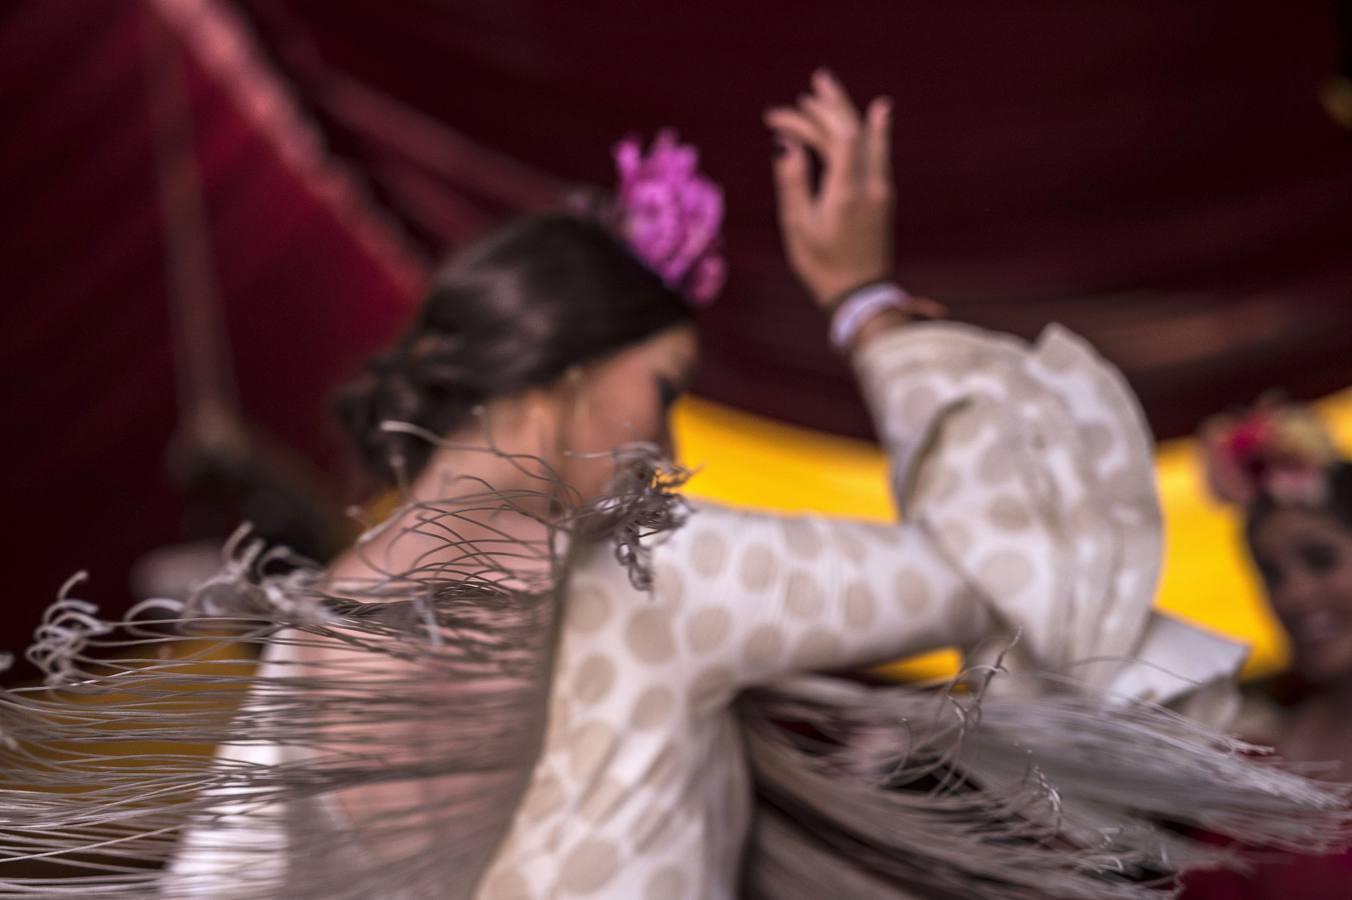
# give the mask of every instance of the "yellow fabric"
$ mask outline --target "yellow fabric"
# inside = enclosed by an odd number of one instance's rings
[[[778,511],[805,511],[883,521],[895,517],[886,481],[886,460],[873,444],[779,423],[698,398],[687,398],[675,410],[674,431],[681,460],[698,470],[687,491],[693,496],[735,505]],[[1254,678],[1280,669],[1286,665],[1286,641],[1269,612],[1241,546],[1240,521],[1234,512],[1213,502],[1207,494],[1193,440],[1164,441],[1157,450],[1157,472],[1167,528],[1165,563],[1158,607],[1254,646],[1245,674]],[[1315,404],[1345,455],[1352,455],[1352,388]],[[945,652],[886,666],[887,673],[906,678],[947,677],[956,670],[957,653]]]

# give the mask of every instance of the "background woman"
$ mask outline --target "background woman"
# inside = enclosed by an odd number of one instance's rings
[[[1250,689],[1238,728],[1256,742],[1271,745],[1286,759],[1336,765],[1329,775],[1346,781],[1352,762],[1352,465],[1340,458],[1332,442],[1309,409],[1266,403],[1248,415],[1218,419],[1203,434],[1209,472],[1216,495],[1244,510],[1246,546],[1266,588],[1269,604],[1289,637],[1291,672]],[[1251,874],[1205,873],[1189,878],[1188,898],[1341,897],[1352,882],[1352,857],[1259,856],[1260,863]]]

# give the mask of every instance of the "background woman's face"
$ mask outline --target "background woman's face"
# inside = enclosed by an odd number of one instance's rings
[[[575,386],[564,388],[572,393],[567,399],[561,427],[564,447],[575,453],[605,453],[625,443],[640,442],[654,443],[673,456],[675,451],[670,430],[670,414],[673,404],[692,384],[698,361],[698,342],[695,328],[687,323],[668,328],[640,343],[587,366]],[[605,489],[614,471],[610,460],[569,457],[562,465],[566,481],[587,498],[595,497]]]
[[[1256,529],[1251,540],[1254,559],[1265,582],[1271,605],[1290,637],[1294,666],[1304,677],[1320,684],[1352,677],[1352,532],[1333,518],[1315,511],[1292,508],[1273,511]]]

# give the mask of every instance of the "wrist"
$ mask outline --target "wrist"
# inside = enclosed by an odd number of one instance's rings
[[[889,280],[859,286],[838,299],[832,310],[829,328],[831,345],[841,354],[848,354],[865,338],[871,336],[881,329],[885,329],[908,322],[911,318],[913,298],[904,290]]]
[[[901,328],[911,323],[914,318],[912,314],[895,309],[883,309],[870,317],[860,326],[849,348],[844,352],[851,353],[857,352],[878,337]]]

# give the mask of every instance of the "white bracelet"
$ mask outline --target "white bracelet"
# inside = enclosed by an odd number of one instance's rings
[[[886,309],[906,310],[912,305],[912,296],[893,283],[874,283],[852,292],[837,306],[833,314],[829,329],[831,344],[842,354],[850,350],[862,327],[878,313]]]

